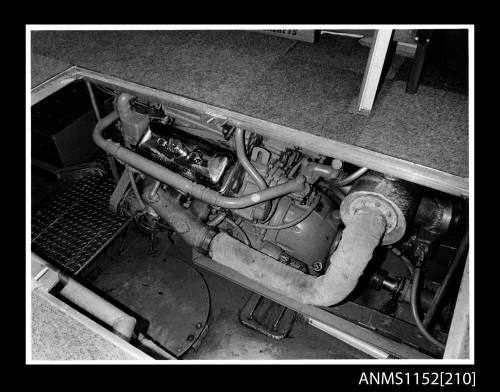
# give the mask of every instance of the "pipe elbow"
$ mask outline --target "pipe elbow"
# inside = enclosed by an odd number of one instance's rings
[[[215,261],[237,271],[272,290],[295,300],[300,303],[321,306],[332,306],[342,301],[353,291],[372,256],[374,250],[378,245],[386,230],[386,222],[384,216],[376,209],[365,208],[356,212],[345,230],[337,249],[331,257],[329,267],[324,275],[316,278],[279,263],[274,259],[245,245],[223,233],[216,235],[210,245],[210,256]]]
[[[333,306],[344,300],[354,289],[373,255],[373,251],[380,243],[386,229],[386,221],[381,212],[376,209],[366,208],[358,211],[353,217],[350,223],[343,232],[342,238],[336,250],[330,257],[330,266],[323,276],[317,278],[309,292],[305,293],[303,302],[319,306]]]
[[[109,153],[110,147],[108,141],[104,138],[103,133],[105,129],[119,119],[119,115],[117,111],[114,111],[109,114],[97,122],[92,133],[92,137],[95,143],[102,149]]]
[[[386,230],[386,221],[382,214],[376,209],[361,209],[355,214],[345,230],[337,249],[331,257],[329,267],[324,275],[316,278],[284,265],[272,258],[247,246],[223,233],[216,235],[210,245],[210,256],[215,261],[237,271],[272,290],[295,300],[300,303],[321,306],[332,306],[342,301],[354,290],[364,270],[371,258],[374,250],[378,245]]]

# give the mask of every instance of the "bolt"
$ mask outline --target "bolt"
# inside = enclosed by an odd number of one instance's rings
[[[204,325],[200,322],[199,322],[196,324],[196,328],[199,329]]]
[[[343,163],[342,161],[338,159],[334,159],[331,164],[332,168],[333,168],[337,170],[341,169],[343,165]]]
[[[189,334],[191,335],[188,335],[187,340],[189,341],[193,341],[195,337],[193,334]]]
[[[317,261],[313,263],[312,268],[314,271],[319,272],[322,270],[323,266],[324,265],[320,262]]]

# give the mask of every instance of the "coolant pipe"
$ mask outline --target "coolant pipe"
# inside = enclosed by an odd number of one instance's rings
[[[195,198],[207,203],[230,209],[240,209],[248,207],[279,197],[292,193],[304,192],[307,188],[306,180],[302,176],[283,184],[278,185],[246,195],[235,197],[228,197],[189,180],[158,164],[148,159],[143,157],[124,147],[119,143],[107,140],[102,135],[104,130],[119,118],[118,111],[113,111],[97,123],[93,132],[93,139],[96,144],[105,151],[112,155],[117,159],[150,176],[161,182],[190,195]]]
[[[234,136],[235,140],[236,149],[237,157],[240,163],[246,172],[250,175],[257,185],[261,190],[265,189],[268,187],[266,182],[259,172],[255,168],[248,159],[246,155],[246,150],[245,146],[244,137],[245,131],[240,128],[236,128]]]
[[[336,250],[330,259],[330,265],[325,274],[319,277],[308,275],[277,262],[272,258],[247,246],[235,239],[224,233],[217,234],[211,241],[209,255],[216,262],[234,270],[276,292],[293,299],[300,303],[321,306],[332,306],[344,300],[353,290],[372,256],[374,250],[379,244],[386,230],[386,220],[379,210],[374,208],[362,208],[355,213],[343,232],[342,238]]]

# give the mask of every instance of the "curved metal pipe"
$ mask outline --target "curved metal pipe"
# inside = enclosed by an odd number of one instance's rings
[[[246,149],[245,145],[244,140],[245,131],[240,128],[236,128],[234,136],[235,140],[236,149],[237,157],[240,163],[246,172],[250,175],[257,185],[261,190],[268,188],[267,184],[262,176],[255,168],[248,159],[246,155]]]
[[[102,135],[104,130],[119,118],[118,112],[114,111],[100,120],[96,125],[93,132],[93,139],[98,146],[119,160],[154,178],[159,181],[190,195],[195,198],[210,204],[214,204],[223,208],[238,209],[249,207],[266,201],[292,193],[303,192],[308,188],[304,177],[300,177],[283,184],[277,185],[273,187],[246,195],[235,197],[229,197],[221,195],[217,192],[191,181],[152,161],[139,155],[134,152],[111,140],[106,140]]]
[[[236,149],[237,157],[239,162],[245,170],[257,185],[260,190],[264,190],[268,188],[268,186],[265,180],[255,167],[251,163],[246,154],[246,148],[244,139],[245,131],[240,128],[236,128],[234,137]],[[259,220],[265,221],[267,217],[271,217],[272,207],[268,205],[263,211],[269,211]]]
[[[266,224],[254,223],[253,226],[257,228],[271,230],[282,230],[297,225],[311,215],[320,202],[321,198],[317,197],[316,199],[301,216],[289,222],[278,225],[270,225]]]
[[[355,180],[359,178],[366,173],[369,169],[365,167],[362,167],[347,177],[341,180],[332,180],[331,179],[330,184],[335,186],[338,187],[343,187],[348,185]]]

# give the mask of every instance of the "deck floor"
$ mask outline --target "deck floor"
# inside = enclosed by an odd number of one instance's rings
[[[165,241],[158,244],[156,257],[148,256],[149,246],[146,237],[141,236],[131,227],[128,233],[122,238],[117,238],[111,248],[120,248],[118,242],[133,244],[122,257],[110,257],[112,250],[104,253],[79,275],[101,291],[105,290],[107,295],[114,299],[115,292],[108,289],[112,286],[116,287],[123,283],[130,287],[141,286],[143,277],[139,273],[127,274],[127,268],[134,265],[125,260],[134,257],[142,259],[149,269],[153,269],[152,263],[159,263],[158,268],[168,268],[168,262],[182,262],[197,270],[202,276],[208,288],[210,299],[210,310],[207,322],[208,329],[198,348],[190,348],[180,358],[184,360],[305,360],[314,359],[349,359],[372,358],[367,355],[339,340],[302,322],[295,322],[289,336],[281,340],[276,340],[246,327],[239,321],[239,313],[253,292],[202,268],[194,266],[191,259],[192,251],[186,244],[179,240],[169,246]],[[148,327],[147,333],[160,334],[161,330],[170,331],[170,335],[174,334],[172,327],[181,323],[175,316],[170,317],[156,313],[161,312],[161,307],[151,301],[151,295],[145,290],[135,292],[133,302],[121,301],[122,306],[136,309],[140,303],[143,313],[137,315]],[[171,294],[175,296],[183,311],[195,304],[200,292],[196,290],[182,291],[183,295],[191,298],[178,297],[173,290]],[[175,286],[175,282],[164,283],[162,273],[148,275],[148,286],[165,286],[164,292],[168,291],[166,285]],[[120,276],[128,276],[127,282],[119,282]],[[186,279],[186,275],[174,277],[180,281]],[[201,312],[198,308],[192,308],[192,313]],[[194,286],[196,282],[184,282],[184,284]],[[156,323],[158,319],[162,320],[163,326]]]
[[[38,82],[55,74],[66,65],[76,65],[125,80],[134,82],[309,133],[364,148],[465,178],[469,176],[468,161],[468,97],[462,84],[452,83],[431,83],[439,77],[424,79],[416,95],[405,94],[407,72],[400,72],[399,67],[409,61],[395,60],[381,88],[371,115],[367,117],[358,114],[353,110],[358,96],[369,51],[353,38],[325,35],[315,44],[295,41],[246,31],[33,31],[32,36],[32,80]]]

